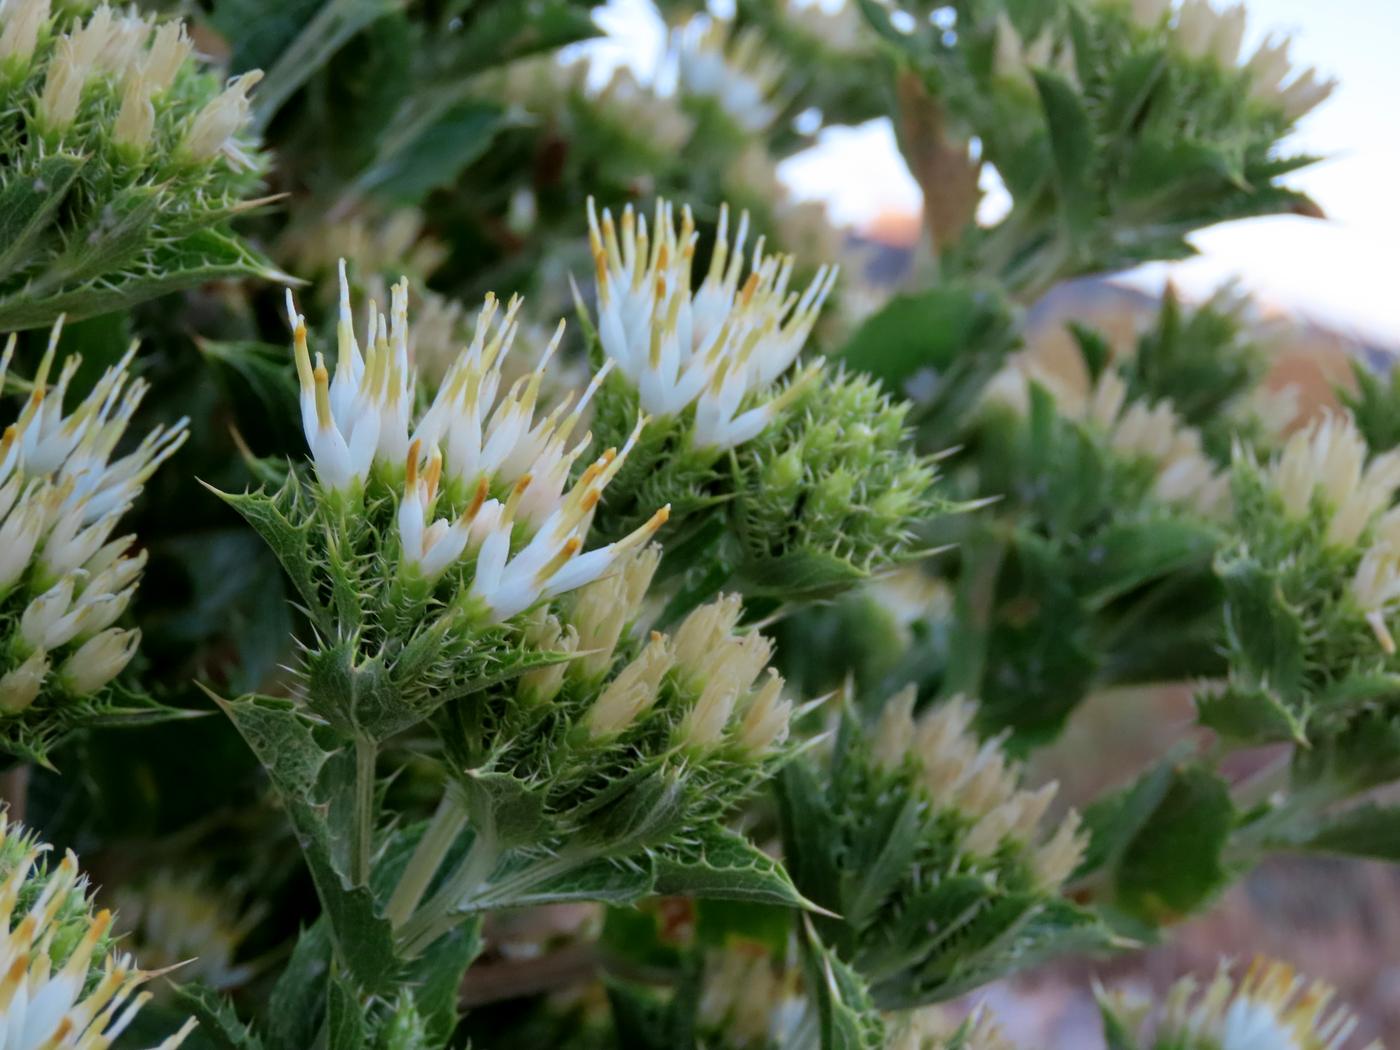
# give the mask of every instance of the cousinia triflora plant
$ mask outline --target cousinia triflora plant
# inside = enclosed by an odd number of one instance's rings
[[[106,370],[84,398],[65,412],[65,402],[83,359],[74,353],[57,362],[62,318],[55,324],[17,419],[0,435],[0,625],[0,740],[7,751],[41,759],[56,740],[96,715],[115,715],[122,707],[110,685],[134,657],[140,630],[118,626],[137,588],[147,554],[134,550],[134,535],[114,536],[119,522],[156,469],[180,448],[189,433],[187,419],[152,428],[136,447],[118,456],[116,450],[148,390],[146,382],[131,377],[136,344]],[[18,340],[12,334],[0,359],[0,391],[10,371]]]

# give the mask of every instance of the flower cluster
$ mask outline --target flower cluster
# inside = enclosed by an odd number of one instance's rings
[[[603,351],[637,390],[643,411],[665,419],[692,411],[691,445],[701,450],[734,448],[761,433],[816,375],[815,367],[774,395],[774,385],[796,361],[838,274],[835,267],[822,266],[802,293],[788,290],[795,262],[792,258],[765,254],[760,237],[746,278],[743,273],[745,244],[750,227],[747,212],[740,217],[731,247],[728,208],[722,207],[708,271],[697,289],[692,287],[692,268],[698,237],[690,208],[683,208],[679,232],[671,205],[659,199],[652,228],[628,206],[619,227],[605,208],[600,221],[590,199],[589,232],[595,266],[599,337]]]
[[[5,276],[0,283],[0,326],[15,328],[50,323],[59,313],[83,317],[221,276],[276,273],[227,233],[227,221],[257,182],[259,161],[244,130],[250,111],[248,93],[262,75],[257,70],[237,77],[221,90],[217,79],[199,68],[183,24],[115,10],[104,3],[70,25],[48,0],[9,0],[0,11],[0,98],[12,118],[0,132],[0,150],[7,159],[0,192],[33,218],[9,250]],[[74,257],[68,244],[82,244],[82,257]]]
[[[1188,508],[1205,517],[1218,517],[1229,512],[1229,479],[1204,452],[1200,431],[1182,421],[1171,402],[1165,399],[1152,403],[1142,400],[1129,401],[1127,384],[1117,369],[1107,368],[1087,392],[1082,392],[1027,358],[1008,365],[990,383],[984,395],[991,403],[1007,406],[1024,416],[1029,409],[1031,382],[1041,384],[1055,396],[1057,409],[1067,418],[1084,423],[1101,435],[1110,451],[1128,461],[1146,464],[1152,472],[1152,492],[1162,502]]]
[[[913,716],[915,689],[911,684],[885,703],[873,740],[873,757],[887,771],[910,767],[936,813],[941,811],[968,824],[960,849],[970,856],[990,861],[1009,850],[1025,853],[1036,883],[1045,890],[1056,891],[1079,864],[1085,845],[1077,812],[1068,810],[1053,834],[1043,838],[1039,828],[1058,790],[1054,781],[1034,791],[1020,788],[1021,772],[1008,759],[997,737],[983,742],[970,732],[978,705],[963,698],[954,698],[934,707],[916,721]]]
[[[78,355],[66,356],[51,386],[62,322],[55,325],[22,411],[0,438],[0,622],[8,623],[7,637],[0,636],[0,729],[7,747],[42,751],[46,742],[99,706],[102,691],[133,658],[140,631],[115,626],[134,595],[147,556],[131,552],[134,536],[113,537],[117,525],[153,472],[182,445],[187,435],[186,420],[152,429],[135,449],[112,458],[148,387],[129,376],[135,346],[107,370],[84,399],[65,414],[64,401],[82,360]],[[4,382],[18,342],[12,335],[0,360],[0,387]]]
[[[798,971],[773,958],[766,947],[748,942],[736,941],[706,953],[704,964],[704,980],[697,1008],[696,1020],[701,1032],[712,1033],[719,1044],[740,1050],[781,1045],[806,1004],[799,990]]]
[[[1320,981],[1309,981],[1284,962],[1261,957],[1254,960],[1239,979],[1232,977],[1229,964],[1222,964],[1215,977],[1203,988],[1190,975],[1174,983],[1158,1010],[1132,1001],[1124,994],[1100,994],[1104,1016],[1117,1026],[1123,1046],[1151,1050],[1252,1050],[1259,1048],[1290,1047],[1302,1050],[1341,1050],[1357,1027],[1357,1019],[1346,1006],[1334,1004],[1335,990]],[[1380,1050],[1380,1043],[1372,1043],[1369,1050]],[[1122,1042],[1136,1034],[1136,1042]]]
[[[1133,17],[1148,28],[1158,28],[1170,19],[1173,42],[1188,56],[1201,60],[1209,59],[1228,71],[1239,65],[1246,24],[1246,9],[1242,2],[1218,10],[1212,0],[1184,0],[1174,12],[1171,0],[1132,0]],[[1288,122],[1296,121],[1327,99],[1335,87],[1335,81],[1322,79],[1311,68],[1295,73],[1289,59],[1290,40],[1287,36],[1266,38],[1243,65],[1250,97],[1283,113]]]
[[[0,993],[0,1012],[4,1021],[4,1047],[20,1050],[60,1047],[76,1050],[103,1050],[128,1028],[150,995],[136,990],[159,973],[138,969],[132,957],[111,952],[112,913],[104,910],[94,914],[88,898],[86,878],[80,874],[75,856],[70,851],[55,867],[47,868],[41,858],[48,849],[0,813],[0,967],[6,975]],[[160,1043],[156,1050],[175,1050],[196,1025],[191,1019],[175,1034]]]
[[[536,410],[545,370],[563,332],[562,322],[536,368],[501,393],[502,364],[517,337],[518,298],[504,308],[490,295],[479,312],[472,338],[446,372],[433,399],[418,412],[418,374],[409,356],[408,282],[395,284],[387,316],[369,302],[363,353],[353,325],[348,285],[342,268],[334,379],[319,352],[312,363],[304,320],[287,297],[301,391],[302,424],[322,493],[333,502],[361,505],[371,481],[394,491],[399,578],[425,595],[450,568],[472,564],[471,578],[460,597],[496,621],[505,621],[537,603],[600,578],[624,552],[642,545],[667,518],[664,507],[626,538],[585,553],[583,549],[593,511],[605,487],[624,464],[641,428],[640,420],[621,450],[608,449],[568,484],[573,466],[591,442],[588,435],[572,440],[585,409],[607,372],[601,372],[574,404],[570,398],[539,419]]]
[[[1325,414],[1289,437],[1280,454],[1265,470],[1265,482],[1277,496],[1285,517],[1293,521],[1317,520],[1323,545],[1343,552],[1362,551],[1351,580],[1350,594],[1387,655],[1396,649],[1387,621],[1400,601],[1400,514],[1390,508],[1400,487],[1400,450],[1371,456],[1350,415]]]
[[[761,32],[752,26],[734,32],[730,23],[716,18],[698,18],[673,32],[671,47],[676,59],[680,90],[684,95],[713,101],[718,108],[743,133],[760,133],[772,126],[783,109],[779,97],[787,67],[780,56],[768,50]]]

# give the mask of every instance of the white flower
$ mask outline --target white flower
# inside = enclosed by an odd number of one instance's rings
[[[86,907],[86,880],[79,875],[76,858],[70,851],[58,865],[43,875],[35,867],[41,853],[47,849],[18,833],[0,813],[0,848],[17,857],[12,868],[0,871],[0,1011],[0,1050],[104,1050],[129,1026],[149,996],[136,990],[156,974],[136,968],[130,956],[110,954],[99,960],[96,952],[110,930],[113,915],[105,910],[93,915]],[[156,1050],[176,1050],[196,1024],[191,1019],[174,1035],[162,1042]],[[22,894],[33,901],[24,915],[16,914]],[[65,956],[57,956],[56,942],[71,945]],[[39,884],[37,896],[24,892]]]
[[[1392,503],[1400,485],[1400,452],[1392,451],[1368,458],[1366,445],[1349,414],[1327,413],[1309,425],[1294,432],[1266,474],[1290,518],[1303,518],[1317,500],[1327,516],[1327,541],[1338,546],[1350,546],[1359,539],[1378,514]]]
[[[40,30],[48,24],[51,0],[12,0],[2,8],[4,16],[4,28],[0,35],[0,60],[15,58],[26,60],[33,55]]]
[[[1020,767],[1009,761],[1002,747],[1003,736],[980,741],[972,729],[978,705],[960,696],[937,703],[916,721],[912,715],[916,694],[912,684],[887,700],[873,734],[872,756],[879,767],[894,771],[910,760],[917,767],[919,781],[935,809],[958,814],[969,825],[961,847],[968,855],[986,858],[994,857],[1005,842],[1013,843],[1023,850],[1039,886],[1055,891],[1078,865],[1085,846],[1077,813],[1068,811],[1055,833],[1044,839],[1041,826],[1058,790],[1054,781],[1034,790],[1022,788]]]
[[[675,56],[681,93],[711,99],[744,131],[755,133],[765,131],[778,118],[782,108],[776,97],[786,70],[783,58],[766,49],[760,30],[751,26],[732,34],[730,24],[720,19],[697,19],[673,33],[671,46]]]
[[[728,208],[722,208],[709,271],[697,291],[691,292],[691,268],[698,236],[688,207],[682,211],[682,226],[677,233],[672,207],[659,200],[653,229],[629,207],[623,212],[620,235],[607,209],[600,220],[590,197],[588,215],[597,286],[598,330],[603,350],[637,388],[644,411],[659,417],[674,416],[694,405],[694,441],[699,448],[731,448],[759,434],[816,374],[816,365],[771,397],[771,387],[795,362],[835,280],[837,268],[823,266],[803,292],[789,291],[794,259],[764,254],[762,238],[756,245],[749,274],[740,287],[748,214],[741,216],[732,252],[728,239]]]
[[[431,403],[416,422],[412,416],[419,381],[408,351],[407,281],[396,283],[388,322],[371,300],[365,352],[362,356],[351,320],[348,285],[342,260],[337,362],[334,382],[319,353],[312,367],[304,320],[287,297],[301,387],[301,415],[318,479],[324,490],[355,496],[362,493],[374,470],[390,476],[403,469],[403,493],[395,516],[404,570],[432,582],[469,552],[475,554],[475,573],[467,594],[497,622],[508,619],[540,602],[600,579],[625,553],[646,543],[668,516],[666,506],[632,534],[602,548],[582,551],[601,492],[622,466],[640,434],[642,419],[623,448],[607,450],[565,491],[571,468],[591,441],[589,434],[570,445],[572,436],[607,369],[599,373],[575,405],[571,396],[537,420],[536,407],[548,362],[562,335],[562,323],[536,369],[498,398],[502,361],[516,338],[518,299],[498,318],[498,300],[489,295],[478,316],[474,336],[451,365]],[[461,513],[434,518],[442,498]],[[512,547],[524,532],[528,538],[512,557]],[[492,489],[506,494],[504,499],[486,498]]]
[[[1258,957],[1238,982],[1231,979],[1229,965],[1223,963],[1211,983],[1200,993],[1195,980],[1189,977],[1177,982],[1169,992],[1157,1032],[1159,1041],[1175,1043],[1189,1039],[1189,1045],[1216,1045],[1222,1050],[1339,1050],[1356,1026],[1356,1018],[1344,1007],[1332,1007],[1335,991],[1321,982],[1308,982],[1285,963]]]

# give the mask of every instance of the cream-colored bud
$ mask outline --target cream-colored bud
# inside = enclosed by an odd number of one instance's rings
[[[71,125],[77,112],[88,70],[79,64],[73,38],[64,35],[57,40],[38,106],[38,114],[45,126],[54,130],[63,130]]]
[[[59,673],[65,686],[77,695],[88,695],[104,687],[125,668],[134,655],[140,640],[140,631],[135,629],[127,630],[110,628],[94,636],[78,648],[65,662]]]
[[[1160,24],[1171,7],[1171,0],[1132,0],[1131,9],[1134,20],[1145,27],[1154,28]]]
[[[913,709],[917,695],[917,687],[911,682],[886,701],[876,728],[872,752],[873,758],[877,765],[886,769],[894,769],[901,765],[914,742],[916,737]]]
[[[171,21],[158,27],[145,58],[140,67],[142,77],[152,93],[157,94],[169,88],[174,82],[181,68],[193,53],[193,46],[182,22]]]
[[[676,664],[691,675],[703,674],[714,660],[716,648],[731,634],[742,613],[742,600],[737,594],[723,596],[692,611],[674,634]]]
[[[0,60],[15,58],[27,60],[33,55],[40,30],[49,23],[51,5],[50,0],[19,0],[17,11],[5,10],[5,24],[0,36]]]
[[[1058,889],[1078,866],[1086,845],[1085,837],[1080,834],[1080,817],[1076,811],[1070,810],[1054,835],[1033,853],[1032,866],[1038,882],[1044,889],[1051,890]]]
[[[777,671],[770,668],[767,680],[751,700],[739,726],[739,745],[751,755],[759,756],[786,739],[793,705],[782,697],[784,681]]]
[[[611,664],[615,649],[625,628],[637,619],[642,601],[659,561],[660,549],[654,545],[638,551],[630,557],[620,571],[593,582],[579,591],[568,618],[578,633],[580,650],[587,654],[574,661],[572,672],[585,679],[593,679],[603,674]]]
[[[122,104],[113,128],[113,138],[117,143],[131,148],[139,152],[144,152],[150,142],[154,127],[155,111],[150,98],[150,90],[140,76],[129,77],[124,91]]]
[[[36,650],[21,664],[0,677],[0,713],[11,715],[19,713],[29,707],[37,697],[50,667],[46,654],[41,650]]]
[[[262,79],[262,71],[254,70],[233,78],[223,92],[204,106],[196,116],[186,137],[185,147],[196,160],[207,162],[223,152],[236,161],[240,155],[231,146],[231,141],[250,116],[251,104],[247,93]]]
[[[738,698],[738,692],[731,686],[723,682],[712,680],[707,685],[693,707],[688,711],[679,728],[678,737],[683,744],[694,749],[707,750],[719,744]]]
[[[585,717],[585,722],[593,739],[616,735],[630,725],[655,703],[662,679],[674,662],[671,641],[662,635],[654,633],[649,643],[637,657],[622,670],[603,692]]]

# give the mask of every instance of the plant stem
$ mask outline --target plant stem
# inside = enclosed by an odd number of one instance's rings
[[[425,948],[455,924],[454,913],[460,910],[460,904],[488,879],[501,857],[494,826],[473,826],[474,837],[465,857],[434,895],[404,922],[399,933],[406,952],[415,954]]]
[[[418,907],[428,887],[460,833],[467,826],[467,814],[455,791],[449,788],[445,793],[403,872],[387,906],[387,916],[396,931],[404,924]]]
[[[352,880],[358,885],[367,884],[369,879],[374,821],[375,773],[377,755],[377,747],[373,740],[357,734],[355,741],[356,774],[355,781],[355,811],[351,846],[352,868]]]

